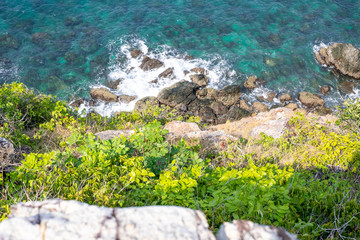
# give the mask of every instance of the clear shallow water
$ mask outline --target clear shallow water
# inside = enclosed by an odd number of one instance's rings
[[[131,66],[137,67],[137,62],[129,59],[128,50],[134,47],[142,47],[151,55],[162,59],[166,66],[175,67],[178,78],[182,78],[181,71],[193,66],[203,66],[210,70],[211,86],[218,87],[231,83],[243,83],[248,75],[256,75],[267,81],[266,88],[280,92],[290,92],[294,94],[302,90],[318,93],[320,85],[329,84],[336,89],[339,82],[347,79],[335,75],[315,62],[313,55],[313,46],[335,42],[348,42],[360,47],[360,0],[313,0],[284,0],[280,1],[260,0],[251,1],[239,0],[220,1],[216,0],[176,0],[172,1],[156,0],[149,1],[141,0],[124,1],[102,0],[87,1],[83,0],[1,0],[0,5],[0,35],[7,33],[17,40],[17,49],[0,45],[0,82],[20,81],[43,92],[54,94],[66,99],[76,96],[88,96],[89,87],[103,84],[109,78],[123,77],[127,83],[123,83],[118,92],[137,96],[156,95],[161,87],[169,85],[172,81],[160,82],[156,87],[148,84],[158,73],[141,73],[138,68],[128,74]],[[335,104],[345,97],[336,90],[326,97],[329,105]],[[181,59],[189,53],[197,59],[187,63]],[[43,39],[34,38],[33,33],[47,32]],[[130,109],[132,104],[125,106],[117,106],[118,109]],[[359,97],[356,93],[351,97]]]

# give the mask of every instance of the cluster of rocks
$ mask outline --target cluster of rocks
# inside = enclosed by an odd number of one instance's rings
[[[34,202],[20,203],[11,207],[11,214],[8,219],[0,223],[0,240],[11,240],[66,239],[107,239],[111,240],[120,239],[157,239],[200,240],[258,240],[262,239],[283,240],[295,240],[297,237],[283,229],[265,225],[260,225],[249,221],[241,220],[235,220],[232,222],[225,222],[220,228],[216,236],[209,230],[209,226],[204,214],[200,211],[174,206],[157,206],[122,208],[108,208],[89,205],[75,201],[55,200],[48,200],[41,202]]]

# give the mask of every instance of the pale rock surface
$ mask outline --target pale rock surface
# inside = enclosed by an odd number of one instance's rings
[[[104,131],[96,133],[95,134],[96,137],[101,140],[107,140],[112,139],[116,137],[125,136],[123,137],[128,137],[134,133],[136,131],[132,130],[107,130],[105,131]]]
[[[231,223],[226,222],[222,225],[219,230],[216,236],[216,240],[295,240],[298,238],[294,235],[289,233],[283,229],[274,227],[267,225],[261,225],[254,223],[250,221],[240,220],[235,220]]]
[[[1,137],[0,138],[0,173],[1,175],[1,170],[5,172],[8,172],[12,170],[17,164],[16,165],[14,157],[15,153],[15,149],[12,143],[6,139]]]
[[[193,132],[202,131],[196,123],[183,122],[179,121],[173,121],[168,123],[164,126],[164,129],[168,130],[169,132],[167,136],[166,137],[167,140],[172,142],[173,141],[177,141],[181,139],[184,135],[188,133]]]
[[[182,240],[215,240],[213,233],[208,229],[208,225],[205,216],[202,212],[185,208],[172,206],[157,206],[125,208],[109,208],[93,206],[75,201],[55,200],[48,200],[41,202],[34,202],[20,203],[11,207],[11,214],[9,218],[0,223],[0,240],[61,240],[65,239],[88,240],[94,239],[111,240],[119,239],[124,240],[142,239],[155,240],[175,239]]]

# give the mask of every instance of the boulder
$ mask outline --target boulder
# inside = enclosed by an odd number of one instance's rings
[[[201,149],[204,153],[211,154],[215,154],[215,155],[222,151],[226,151],[228,148],[228,143],[231,141],[235,141],[238,139],[235,137],[225,133],[222,131],[198,131],[196,132],[192,132],[185,134],[183,138],[188,144],[193,146],[199,144],[200,144],[202,148]]]
[[[169,132],[166,137],[166,140],[171,142],[175,142],[180,140],[185,134],[192,132],[201,131],[197,124],[195,123],[185,122],[177,121],[173,121],[168,123],[164,126],[164,129],[168,130]]]
[[[212,101],[210,105],[210,107],[216,115],[222,115],[227,113],[229,109],[222,103],[217,101]]]
[[[322,106],[320,106],[316,108],[314,112],[319,115],[321,116],[325,116],[328,115],[333,114],[333,112],[331,108],[329,108]]]
[[[356,79],[360,79],[360,50],[351,44],[338,43],[334,43],[326,48],[323,48],[317,53],[316,58],[320,64],[325,64],[328,66],[334,66],[341,74],[347,75]]]
[[[160,103],[156,97],[144,97],[136,102],[135,105],[134,110],[135,110],[141,113],[148,109],[149,106],[154,107],[158,107]]]
[[[82,103],[83,105],[85,101],[83,100],[85,99],[79,99],[72,101],[69,105],[74,108],[79,108]]]
[[[140,66],[141,69],[145,71],[148,71],[162,67],[164,64],[164,63],[156,59],[151,59],[150,57],[146,56],[144,56],[142,62]]]
[[[242,220],[234,220],[232,223],[226,222],[222,224],[216,236],[216,240],[258,240],[297,240],[297,236],[289,233],[285,230],[281,228],[277,228],[272,226],[266,225],[261,225],[250,221]]]
[[[197,67],[190,70],[190,72],[192,72],[200,74],[207,75],[208,73],[208,71],[202,68]]]
[[[43,46],[48,45],[48,42],[54,38],[48,33],[46,32],[36,32],[38,33],[34,33],[31,37],[31,41],[32,43],[37,45],[41,47],[45,47]]]
[[[238,101],[241,96],[241,87],[238,85],[229,85],[231,86],[227,86],[217,92],[215,96],[214,96],[217,101],[222,102],[225,106],[229,107],[233,105]]]
[[[287,93],[288,94],[284,94],[280,95],[279,99],[281,103],[292,101],[292,99],[291,95]]]
[[[268,107],[264,104],[260,102],[253,102],[252,105],[252,109],[256,112],[264,112],[268,111]]]
[[[320,93],[324,95],[330,92],[331,88],[330,86],[321,86],[320,89]]]
[[[171,78],[169,77],[173,76],[173,72],[174,68],[169,68],[167,69],[163,72],[158,75],[158,78]]]
[[[134,133],[136,131],[132,130],[106,130],[108,131],[104,131],[96,133],[95,132],[95,137],[96,135],[97,139],[103,140],[107,140],[122,136],[127,137],[128,137]]]
[[[0,223],[0,240],[30,240],[41,239],[45,240],[78,239],[86,239],[90,240],[101,239],[105,240],[122,239],[146,239],[150,240],[167,239],[181,240],[185,239],[194,240],[215,240],[213,233],[209,230],[207,221],[204,214],[199,211],[181,207],[171,206],[154,206],[123,208],[108,208],[85,204],[76,201],[54,200],[49,200],[41,202],[33,201],[35,202],[20,203],[11,207],[11,214],[8,219]]]
[[[143,52],[141,50],[137,49],[133,49],[130,53],[131,57],[133,58],[137,58],[141,55],[143,55]]]
[[[251,106],[249,106],[246,100],[240,100],[239,104],[239,108],[240,108],[249,112],[253,111],[252,110]]]
[[[0,36],[0,48],[9,48],[17,50],[20,47],[20,43],[16,38],[9,34],[4,34]]]
[[[203,74],[197,74],[193,75],[190,75],[190,80],[196,84],[202,87],[205,87],[209,82],[209,77],[208,77]]]
[[[355,86],[353,82],[349,81],[345,81],[341,82],[338,86],[338,87],[342,93],[349,94],[354,93],[354,86]]]
[[[277,94],[274,92],[268,92],[270,93],[265,93],[267,94],[259,96],[256,98],[260,101],[267,102],[272,102],[274,98],[275,98]]]
[[[295,110],[299,108],[297,104],[295,103],[289,103],[289,104],[285,106],[285,107],[294,111]]]
[[[119,95],[118,98],[119,102],[124,103],[129,103],[133,101],[137,98],[136,96],[124,95]]]
[[[307,92],[300,92],[298,96],[299,101],[304,105],[309,108],[317,107],[318,106],[322,106],[325,104],[324,100],[320,97],[314,94]]]
[[[91,89],[90,93],[91,97],[95,100],[101,100],[105,102],[117,102],[118,100],[117,96],[109,91],[108,89],[104,88],[93,88],[95,89]]]
[[[245,117],[248,117],[251,113],[250,111],[242,109],[235,105],[233,106],[231,106],[228,112],[226,118],[227,116],[225,123],[227,120],[232,121],[239,120]]]
[[[0,167],[4,167],[6,165],[11,165],[11,163],[13,156],[15,153],[15,149],[12,143],[6,139],[1,137],[0,138]]]
[[[181,107],[187,111],[187,114],[194,116],[199,116],[203,122],[207,122],[212,124],[216,123],[217,116],[216,115],[211,107],[212,103],[216,100],[212,99],[199,99],[195,98],[189,105],[182,104]]]
[[[105,84],[105,86],[109,87],[108,88],[116,90],[118,87],[120,83],[123,79],[119,78],[121,79],[113,80],[107,80]]]
[[[250,90],[254,89],[260,86],[261,85],[265,84],[265,81],[260,79],[256,76],[252,76],[248,77],[244,84],[244,87]]]
[[[200,88],[200,86],[194,83],[183,80],[181,81],[176,83],[169,87],[165,88],[161,90],[157,97],[160,103],[167,105],[174,108],[179,108],[181,104],[186,105],[187,105],[196,99],[196,90]]]

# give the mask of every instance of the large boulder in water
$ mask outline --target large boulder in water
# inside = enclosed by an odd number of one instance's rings
[[[91,89],[90,93],[91,97],[95,100],[101,100],[105,102],[116,102],[118,101],[118,97],[114,94],[109,91],[108,89],[104,88],[93,88],[95,89]]]
[[[209,77],[204,75],[205,74],[196,74],[194,75],[190,75],[190,77],[191,81],[197,84],[202,87],[205,87],[209,82]]]
[[[174,108],[178,108],[182,105],[187,105],[196,99],[196,90],[200,88],[200,86],[194,83],[183,80],[181,81],[176,83],[169,87],[165,88],[161,90],[157,97],[160,103],[167,105]]]
[[[309,108],[311,108],[319,106],[324,106],[324,100],[320,97],[314,94],[307,92],[300,92],[298,96],[299,101],[304,105]]]
[[[335,43],[328,47],[320,49],[320,51],[315,53],[317,61],[328,66],[333,66],[340,72],[345,75],[347,75],[356,79],[360,79],[360,50],[351,44]]]
[[[148,71],[162,67],[165,64],[159,60],[155,59],[151,59],[150,57],[146,56],[144,56],[142,62],[140,66],[141,69],[145,71]]]

